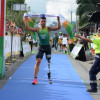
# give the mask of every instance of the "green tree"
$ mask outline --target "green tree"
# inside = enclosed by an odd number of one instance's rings
[[[6,17],[10,22],[11,20],[11,5],[14,3],[24,3],[26,1],[24,0],[6,0]],[[13,12],[13,16],[15,16],[15,12]],[[17,11],[17,13],[18,13],[18,12]],[[23,12],[22,11],[22,13],[23,13]]]
[[[12,21],[15,22],[18,27],[22,27],[24,29],[25,26],[24,25],[23,17],[24,13],[26,13],[30,11],[31,11],[31,9],[29,5],[27,12],[19,11],[13,11],[13,17]],[[15,3],[22,3],[22,4],[26,1],[24,0],[6,0],[6,17],[8,21],[11,21],[11,5]],[[38,18],[32,18],[32,19],[35,25],[36,22],[37,23]]]
[[[78,5],[78,7],[76,13],[79,17],[79,25],[81,26],[88,23],[88,21],[90,17],[90,14],[91,16],[94,11],[100,11],[100,10],[97,6],[96,8],[97,3],[99,3],[100,1],[98,0],[76,0],[76,1]]]

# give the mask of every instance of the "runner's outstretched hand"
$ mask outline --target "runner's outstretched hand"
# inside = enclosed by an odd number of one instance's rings
[[[58,15],[57,18],[58,22],[60,19],[60,17]]]

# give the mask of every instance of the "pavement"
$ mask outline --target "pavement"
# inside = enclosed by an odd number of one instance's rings
[[[86,86],[88,88],[90,88],[89,81],[89,71],[94,61],[94,59],[86,61],[85,62],[77,60],[73,58],[69,55],[66,55],[69,59],[75,69]],[[33,55],[35,55],[33,54],[31,55],[30,55],[24,58],[23,57],[17,60],[16,62],[12,63],[10,64],[12,65],[6,65],[6,73],[4,77],[0,80],[0,91],[2,89],[9,79],[17,69],[18,67],[19,69],[20,65]],[[98,84],[98,92],[96,93],[90,93],[93,99],[94,100],[100,100],[100,79],[99,81],[100,77],[100,72],[97,76]],[[56,52],[54,48],[53,47],[52,52],[52,54],[63,54],[63,52],[59,52],[59,48]],[[37,51],[37,48],[34,48],[34,51]]]
[[[87,61],[85,62],[73,59],[70,55],[67,55],[72,64],[81,78],[84,82],[84,83],[88,89],[89,87],[90,89],[89,80],[89,71],[94,61],[94,60]],[[94,100],[100,100],[100,72],[97,76],[97,81],[98,85],[97,89],[98,87],[98,92],[96,93],[90,93],[93,99]]]

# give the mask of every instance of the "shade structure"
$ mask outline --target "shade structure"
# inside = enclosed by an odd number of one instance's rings
[[[90,16],[89,22],[94,22],[99,23],[100,21],[100,12],[94,12],[91,17]]]

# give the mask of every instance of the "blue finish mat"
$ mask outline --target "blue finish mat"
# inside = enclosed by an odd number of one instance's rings
[[[49,84],[48,81],[47,72],[48,74],[48,67],[47,62],[44,56],[40,65],[40,70],[38,76],[38,83],[37,85],[33,85],[31,84],[34,78],[34,71],[35,61],[35,56],[33,56],[30,58],[20,66],[20,68],[16,70],[16,71],[9,80],[6,84],[0,91],[0,100],[93,100],[91,96],[87,91],[86,93],[86,87],[73,67],[71,63],[67,57],[66,55],[57,54],[53,54],[52,56],[51,63],[50,68],[51,66],[51,75],[53,84]]]

